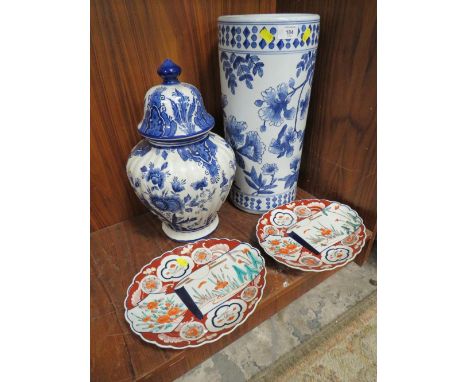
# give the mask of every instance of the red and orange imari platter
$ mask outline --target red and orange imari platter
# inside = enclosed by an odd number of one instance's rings
[[[125,317],[133,331],[145,341],[164,348],[178,349],[198,346],[215,341],[234,330],[246,320],[254,311],[262,296],[265,285],[266,270],[264,260],[259,251],[248,244],[236,240],[209,238],[175,248],[154,259],[136,275],[128,289],[125,304]]]
[[[289,267],[305,271],[318,272],[331,270],[345,265],[354,259],[360,252],[365,244],[366,236],[366,230],[362,220],[357,213],[348,206],[344,204],[323,199],[304,199],[280,206],[264,214],[259,220],[256,230],[257,239],[265,252],[279,262]]]

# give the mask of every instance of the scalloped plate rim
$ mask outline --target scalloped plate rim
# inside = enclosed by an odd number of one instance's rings
[[[266,285],[267,268],[265,260],[260,250],[252,246],[252,244],[235,239],[223,238],[210,238],[202,239],[192,242],[184,243],[184,244],[173,248],[152,259],[137,272],[132,279],[132,281],[127,289],[126,297],[124,301],[124,310],[125,308],[124,316],[133,333],[137,334],[141,339],[147,343],[149,343],[161,348],[167,348],[176,350],[180,350],[188,348],[194,348],[202,346],[206,344],[215,342],[224,336],[233,332],[237,327],[241,326],[256,309],[263,296],[263,292]],[[258,300],[251,311],[247,313],[243,319],[229,330],[211,340],[209,340],[202,342],[197,345],[191,345],[191,344],[181,347],[177,347],[170,345],[163,345],[158,342],[146,339],[141,333],[137,332],[133,329],[132,325],[127,316],[128,309],[126,305],[128,298],[131,298],[129,294],[131,288],[134,284],[138,275],[156,259],[160,258],[166,254],[171,252],[179,248],[183,248],[188,245],[196,243],[200,241],[206,241],[208,240],[222,240],[233,241],[242,244],[246,244],[259,253],[263,264],[263,268],[265,271],[263,286],[260,290],[260,294]],[[183,321],[177,325],[178,327]]]
[[[331,271],[346,265],[355,259],[357,255],[361,253],[366,243],[367,237],[367,230],[363,221],[362,225],[364,234],[363,241],[364,243],[360,249],[348,260],[331,268],[325,269],[306,269],[302,268],[282,262],[277,259],[272,255],[267,252],[261,242],[259,235],[259,229],[260,221],[265,218],[265,215],[269,214],[273,209],[268,211],[261,215],[257,222],[256,229],[256,234],[257,240],[259,244],[267,255],[280,264],[282,264],[290,268],[299,270],[305,272],[313,272],[317,273],[322,272]],[[348,205],[337,201],[333,201],[326,199],[308,198],[310,199],[298,199],[281,205],[274,208],[274,209],[291,204],[297,201],[301,202],[304,201],[315,201],[319,202],[324,201],[332,203],[338,203],[345,206],[349,208],[357,214],[355,210]]]

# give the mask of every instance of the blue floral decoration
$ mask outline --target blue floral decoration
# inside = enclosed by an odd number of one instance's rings
[[[249,89],[253,89],[252,83],[254,80],[254,76],[262,77],[264,64],[257,55],[248,54],[244,56],[234,53],[229,55],[225,52],[222,52],[220,58],[222,68],[232,94],[235,94],[235,88],[238,86],[236,81],[243,82]]]
[[[303,98],[302,94],[306,84],[311,84],[314,72],[316,51],[303,54],[299,62],[296,67],[296,77],[299,77],[302,73],[306,73],[305,79],[300,84],[296,86],[296,79],[290,78],[287,84],[283,83],[279,84],[275,90],[272,86],[261,93],[263,99],[258,99],[254,102],[257,107],[259,107],[258,114],[263,123],[260,127],[261,132],[265,131],[267,122],[271,125],[279,126],[286,120],[294,120],[294,132],[296,136],[300,141],[300,146],[302,149],[303,141],[303,132],[297,131],[297,121],[299,113],[301,119],[304,119],[307,113],[310,97],[310,89]],[[296,106],[289,106],[292,97],[296,92],[300,92]]]
[[[225,109],[225,108],[228,104],[228,100],[226,95],[224,94],[222,94],[221,99],[221,105],[223,113],[223,117],[226,118],[226,113],[224,109]]]
[[[177,134],[177,136],[191,135],[197,132],[207,130],[214,125],[214,119],[205,109],[201,101],[201,96],[198,90],[194,87],[188,84],[181,84],[190,90],[192,97],[188,96],[177,89],[174,89],[170,97],[164,94],[168,88],[164,86],[159,86],[149,95],[144,118],[138,130],[144,135],[155,138],[170,138],[176,136],[177,131],[184,134]],[[168,113],[166,108],[169,102],[173,113]]]
[[[204,106],[202,101],[203,99],[199,90],[195,87],[189,84],[182,84],[186,87],[190,89],[194,97],[194,101],[196,105],[196,111],[193,118],[195,124],[198,128],[199,131],[204,131],[209,129],[214,126],[215,121],[213,117],[207,112]]]
[[[219,166],[216,159],[217,146],[210,139],[205,139],[205,140],[189,145],[181,147],[177,149],[179,155],[184,161],[191,160],[201,164],[205,169],[206,173],[210,175],[211,182],[214,183],[219,180]]]
[[[238,149],[239,154],[243,155],[253,161],[258,163],[262,163],[262,157],[265,150],[265,146],[262,142],[257,132],[249,131],[246,136],[244,145]]]
[[[141,184],[140,179],[136,178],[132,178],[134,177],[129,173],[127,175],[131,185],[132,185],[133,188],[137,188],[140,187]]]
[[[293,171],[297,171],[300,168],[298,167],[300,163],[300,158],[295,158],[291,161],[290,165],[290,169],[295,170]]]
[[[222,181],[220,185],[221,188],[223,188],[227,185],[229,181],[228,178],[227,179],[223,170],[222,175]]]
[[[304,142],[304,131],[297,131],[296,134],[297,139],[300,143],[299,147],[300,147],[301,151],[302,150]]]
[[[310,99],[310,89],[306,94],[306,96],[301,100],[299,102],[300,117],[302,120],[306,116]]]
[[[185,187],[186,179],[180,180],[179,181],[178,177],[174,177],[171,183],[172,189],[173,191],[177,193],[181,192],[185,190]]]
[[[249,159],[258,163],[262,163],[262,157],[265,150],[265,146],[262,142],[257,132],[252,131],[245,134],[244,133],[248,126],[247,126],[246,122],[236,120],[235,116],[231,116],[225,120],[226,138],[234,151],[237,163],[240,168],[245,169],[245,162],[243,157],[249,158]]]
[[[245,180],[248,185],[256,191],[251,195],[270,194],[275,193],[271,190],[277,187],[275,175],[277,168],[273,172],[273,167],[265,168],[269,170],[269,174],[262,173],[258,174],[252,165],[251,171],[244,171],[246,176]],[[266,165],[262,167],[269,166],[270,165]]]
[[[289,157],[293,156],[294,150],[293,144],[296,139],[296,135],[292,127],[288,129],[287,125],[284,125],[279,134],[277,138],[272,140],[269,147],[269,152],[277,155],[277,158],[280,158],[284,156]]]
[[[234,151],[236,162],[240,168],[245,169],[245,162],[242,156],[234,149]]]
[[[168,211],[174,213],[181,211],[183,208],[183,204],[181,200],[178,196],[172,195],[162,194],[164,195],[151,195],[150,198],[151,203],[158,209],[162,211]]]
[[[243,133],[247,128],[246,122],[239,121],[238,122],[234,116],[230,116],[226,122],[226,130],[228,134],[228,138],[232,146],[236,147],[236,146],[244,144],[245,138]]]
[[[311,85],[313,77],[315,65],[316,55],[316,51],[310,51],[302,55],[300,60],[296,67],[296,75],[297,79],[304,71],[306,74],[306,76],[302,83],[301,83],[295,88],[293,79],[290,80],[290,87],[292,88],[291,95],[300,90],[298,101],[298,107],[300,110],[300,116],[302,120],[307,112],[310,99],[310,89],[307,93],[303,99],[302,95],[303,91],[306,84]],[[302,148],[303,141],[303,137],[299,137],[299,132],[296,128],[297,124],[297,119],[298,115],[296,113],[294,125],[294,130],[298,136],[301,140],[301,144],[300,147]]]
[[[294,158],[292,162],[290,164],[290,168],[292,171],[291,173],[284,177],[279,179],[280,181],[284,181],[285,183],[284,187],[288,188],[292,188],[297,182],[299,174],[299,169],[300,159],[298,158]]]
[[[155,188],[162,189],[164,185],[166,178],[170,173],[168,171],[164,171],[168,166],[168,162],[164,162],[160,168],[154,167],[154,163],[150,162],[148,169],[145,165],[140,169],[143,175],[143,177],[147,182],[151,181]]]
[[[175,89],[172,94],[173,100],[171,97],[169,100],[171,104],[174,115],[174,120],[179,124],[183,126],[186,133],[189,134],[194,134],[196,126],[192,121],[192,117],[195,110],[196,104],[195,102],[190,102],[190,98],[181,92],[177,89]]]
[[[156,89],[149,97],[148,104],[142,124],[139,129],[143,133],[150,136],[161,137],[165,136],[169,137],[174,135],[177,129],[177,125],[175,121],[170,118],[167,113],[160,113],[159,111],[162,107],[162,102],[167,98],[162,94],[167,88],[162,86]]]
[[[294,118],[296,109],[293,107],[288,107],[292,96],[289,92],[288,86],[286,83],[282,83],[275,89],[271,87],[261,92],[263,99],[264,100],[258,99],[254,102],[256,106],[260,108],[258,112],[259,117],[265,122],[269,122],[270,125],[280,126],[284,121],[284,119],[290,120]]]
[[[148,153],[151,149],[152,147],[150,143],[146,140],[143,140],[139,142],[139,143],[133,150],[131,154],[131,156],[137,156],[142,157]]]
[[[296,72],[296,77],[299,77],[301,73],[305,71],[306,73],[306,77],[305,82],[311,82],[313,77],[316,58],[316,51],[314,50],[303,54],[300,61],[299,62],[296,66],[297,71]]]
[[[262,173],[265,175],[274,175],[277,171],[278,173],[278,167],[276,163],[271,163],[273,164],[264,164],[262,167]]]
[[[205,176],[202,180],[198,181],[195,182],[191,184],[191,187],[195,190],[202,190],[209,185],[208,184],[206,177],[205,179]]]

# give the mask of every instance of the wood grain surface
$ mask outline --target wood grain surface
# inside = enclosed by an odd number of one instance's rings
[[[155,0],[150,1],[91,0],[91,229],[96,230],[119,222],[144,212],[145,208],[136,197],[127,180],[125,169],[126,160],[132,148],[140,139],[136,128],[143,115],[143,101],[146,91],[152,86],[161,82],[155,71],[165,58],[171,58],[183,68],[181,79],[198,87],[203,95],[206,108],[218,121],[214,131],[222,134],[219,74],[217,54],[217,17],[224,14],[270,13],[275,11],[275,0],[224,1],[204,0],[175,0],[171,1]]]
[[[214,343],[206,344],[198,348],[181,350],[163,349],[145,342],[132,332],[124,317],[124,303],[127,289],[136,273],[147,263],[164,252],[180,245],[167,238],[162,232],[160,221],[153,215],[146,213],[104,229],[94,232],[91,236],[91,381],[170,381],[183,374],[232,342],[277,312],[307,291],[339,270],[316,273],[293,270],[282,265],[265,255],[267,269],[266,284],[263,296],[255,311],[243,325]],[[220,212],[220,224],[212,237],[227,237],[249,242],[259,249],[255,235],[255,227],[259,216],[242,212],[229,203],[225,203]],[[298,189],[298,197],[303,198],[311,198],[308,193]]]
[[[192,83],[200,89],[207,109],[217,121],[214,131],[222,135],[219,75],[217,55],[217,17],[224,14],[266,13],[273,12],[313,12],[321,15],[321,30],[319,49],[300,172],[299,186],[320,197],[347,203],[359,212],[368,227],[375,231],[376,222],[376,2],[372,0],[310,0],[306,1],[266,0],[233,1],[209,0],[147,0],[91,0],[91,230],[100,229],[145,212],[128,183],[125,172],[125,164],[131,148],[140,140],[136,128],[143,114],[143,97],[148,88],[160,81],[154,70],[167,56],[183,67],[182,80]]]

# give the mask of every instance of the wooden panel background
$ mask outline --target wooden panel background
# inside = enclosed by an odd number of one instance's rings
[[[321,14],[321,34],[303,155],[299,186],[318,196],[347,202],[358,210],[369,228],[375,230],[376,220],[376,0],[321,0],[299,1],[273,0],[230,1],[212,0],[132,0],[91,0],[91,229],[95,231],[146,211],[128,184],[125,172],[125,164],[130,150],[139,140],[136,127],[143,115],[143,98],[146,90],[160,81],[155,71],[164,58],[171,58],[183,68],[181,79],[198,87],[202,93],[207,110],[216,118],[215,132],[222,134],[219,75],[217,56],[217,17],[223,14],[265,13],[278,12],[312,12]]]
[[[312,94],[305,138],[303,158],[301,165],[299,184],[302,188],[319,197],[340,201],[349,204],[359,212],[368,228],[374,231],[375,239],[377,212],[377,165],[376,124],[377,80],[376,65],[377,61],[376,8],[376,0],[320,0],[296,1],[277,0],[277,12],[319,13],[321,19],[318,55],[312,88]]]
[[[171,58],[183,68],[181,79],[198,87],[203,95],[206,108],[217,120],[215,131],[222,134],[219,74],[217,55],[217,17],[224,14],[261,13],[275,12],[275,0],[233,1],[207,0],[128,0],[91,0],[91,230],[97,230],[146,211],[128,184],[125,169],[126,160],[131,149],[140,139],[136,128],[143,115],[143,99],[146,91],[160,80],[155,71],[165,58]]]

